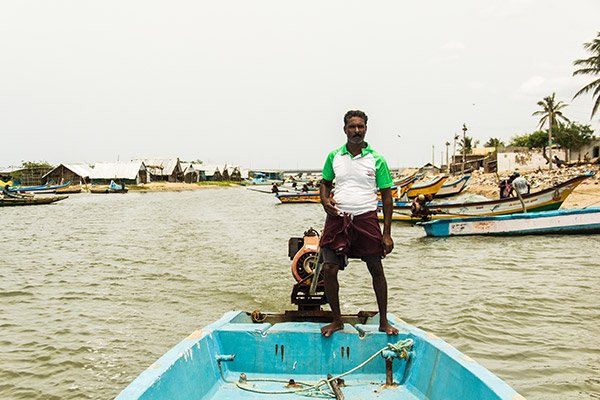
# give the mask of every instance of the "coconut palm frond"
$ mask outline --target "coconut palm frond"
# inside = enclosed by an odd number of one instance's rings
[[[600,78],[586,85],[577,92],[573,97],[573,99],[577,97],[582,94],[584,94],[595,88],[600,88]],[[595,91],[594,96],[598,93],[596,92]]]
[[[573,72],[573,76],[580,75],[587,75],[597,77],[600,73],[600,32],[598,32],[596,37],[590,42],[583,43],[584,50],[585,49],[593,55],[587,58],[574,61],[574,66],[583,66],[583,68],[578,69]],[[598,110],[600,103],[600,79],[597,79],[583,87],[573,96],[573,99],[581,95],[589,92],[593,90],[592,98],[595,100],[592,110],[591,117],[592,119]]]
[[[600,74],[600,68],[583,68],[585,69],[580,69],[573,72],[573,76],[582,75],[593,75]]]

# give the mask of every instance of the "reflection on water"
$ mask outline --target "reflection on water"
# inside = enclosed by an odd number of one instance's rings
[[[4,399],[57,399],[112,398],[157,358],[192,331],[211,322],[230,309],[282,311],[288,307],[292,279],[286,241],[310,227],[321,228],[325,216],[318,204],[279,205],[272,196],[237,188],[175,193],[131,193],[124,195],[74,195],[62,202],[47,206],[4,208],[0,211],[2,257],[0,261],[0,397]],[[600,397],[600,261],[600,236],[555,236],[508,238],[425,238],[421,228],[396,225],[393,231],[397,249],[384,261],[390,287],[390,310],[409,322],[440,336],[493,371],[526,397],[550,399],[588,399]],[[365,265],[354,261],[341,276],[341,297],[343,312],[377,309]]]

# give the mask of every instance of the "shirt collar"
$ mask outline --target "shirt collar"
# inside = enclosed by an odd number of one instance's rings
[[[361,149],[361,154],[358,156],[364,156],[373,152],[373,150],[368,142],[365,142],[366,146]],[[345,155],[347,154],[351,156],[352,156],[350,152],[348,150],[346,145],[345,143],[342,147],[341,151],[341,155]]]

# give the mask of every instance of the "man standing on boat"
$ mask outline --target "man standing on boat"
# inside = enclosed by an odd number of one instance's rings
[[[379,330],[388,334],[397,334],[398,330],[389,324],[387,317],[387,284],[381,259],[393,250],[394,244],[391,237],[392,203],[391,189],[393,181],[385,159],[364,141],[367,129],[367,114],[358,110],[351,110],[344,115],[344,129],[347,139],[345,144],[329,153],[323,169],[320,187],[320,201],[327,215],[320,243],[323,268],[325,292],[333,315],[333,322],[321,329],[322,334],[327,337],[344,327],[340,311],[338,272],[346,267],[348,258],[359,258],[365,262],[370,273],[377,301],[380,318]],[[382,234],[377,217],[378,200],[377,195],[378,187],[381,193],[384,217],[384,226]],[[334,177],[336,181],[334,191],[332,190]]]

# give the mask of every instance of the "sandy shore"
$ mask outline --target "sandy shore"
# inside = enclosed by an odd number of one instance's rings
[[[132,186],[127,187],[132,191],[146,191],[150,192],[169,191],[183,191],[196,190],[210,188],[218,188],[239,187],[239,184],[232,182],[202,182],[201,184],[177,182],[152,182],[150,183]]]

